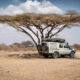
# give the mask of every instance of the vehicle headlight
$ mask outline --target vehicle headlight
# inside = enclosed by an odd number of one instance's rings
[[[73,48],[71,49],[75,52],[77,51]]]

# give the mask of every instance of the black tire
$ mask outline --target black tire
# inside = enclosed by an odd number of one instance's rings
[[[48,58],[48,55],[44,55],[43,54],[44,58]]]
[[[64,56],[66,55],[61,55],[62,58],[66,57]]]
[[[42,51],[47,51],[48,49],[48,47],[46,46],[42,46]]]
[[[59,53],[58,52],[54,52],[54,54],[52,54],[52,56],[54,59],[59,58]]]
[[[70,58],[74,58],[74,52],[71,52],[70,57]]]

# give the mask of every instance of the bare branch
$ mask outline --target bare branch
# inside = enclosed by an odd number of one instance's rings
[[[58,31],[51,35],[50,34],[50,38],[51,38],[56,35],[60,32],[66,27],[69,25],[65,25],[58,30]]]
[[[31,31],[37,38],[38,39],[38,43],[40,43],[40,39],[38,35],[36,34],[38,33],[36,33],[31,29],[29,25],[24,25],[24,27],[25,27]]]
[[[53,25],[52,25],[50,30],[48,32],[46,36],[47,39],[51,33],[51,32],[59,25],[55,24]]]
[[[19,27],[21,30],[20,31],[28,35],[32,40],[35,44],[37,47],[37,43],[31,35],[32,34],[30,34],[25,30],[23,28]]]

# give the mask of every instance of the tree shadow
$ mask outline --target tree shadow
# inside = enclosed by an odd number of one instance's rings
[[[76,57],[72,59],[76,60],[80,60],[80,58]]]
[[[8,54],[8,57],[13,57],[26,59],[45,59],[47,58],[45,58],[42,56],[38,54],[33,53],[35,54],[28,54],[22,53],[24,54]],[[80,58],[78,57],[73,58],[67,57],[61,57],[57,59],[63,58],[64,59],[66,59],[79,60],[80,60]],[[48,58],[47,59],[54,59],[50,57]]]
[[[42,58],[43,59],[45,57],[38,55],[40,54],[9,54],[8,57],[12,57],[21,58],[25,59],[23,58],[27,59],[31,59]]]
[[[80,58],[76,57],[72,58],[68,57],[66,57],[66,59],[75,60],[80,60]]]

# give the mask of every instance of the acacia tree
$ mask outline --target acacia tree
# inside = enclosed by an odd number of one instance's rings
[[[16,29],[26,34],[30,37],[37,47],[37,48],[39,52],[38,45],[39,44],[41,44],[42,39],[49,38],[51,38],[56,35],[60,32],[65,28],[68,27],[73,24],[76,23],[80,22],[80,15],[76,16],[70,16],[55,14],[36,14],[28,13],[26,14],[27,13],[19,15],[13,16],[0,16],[0,22],[2,23],[6,23],[10,25]]]
[[[71,16],[80,14],[78,13],[74,10],[68,10],[66,13],[66,15],[71,15]]]

